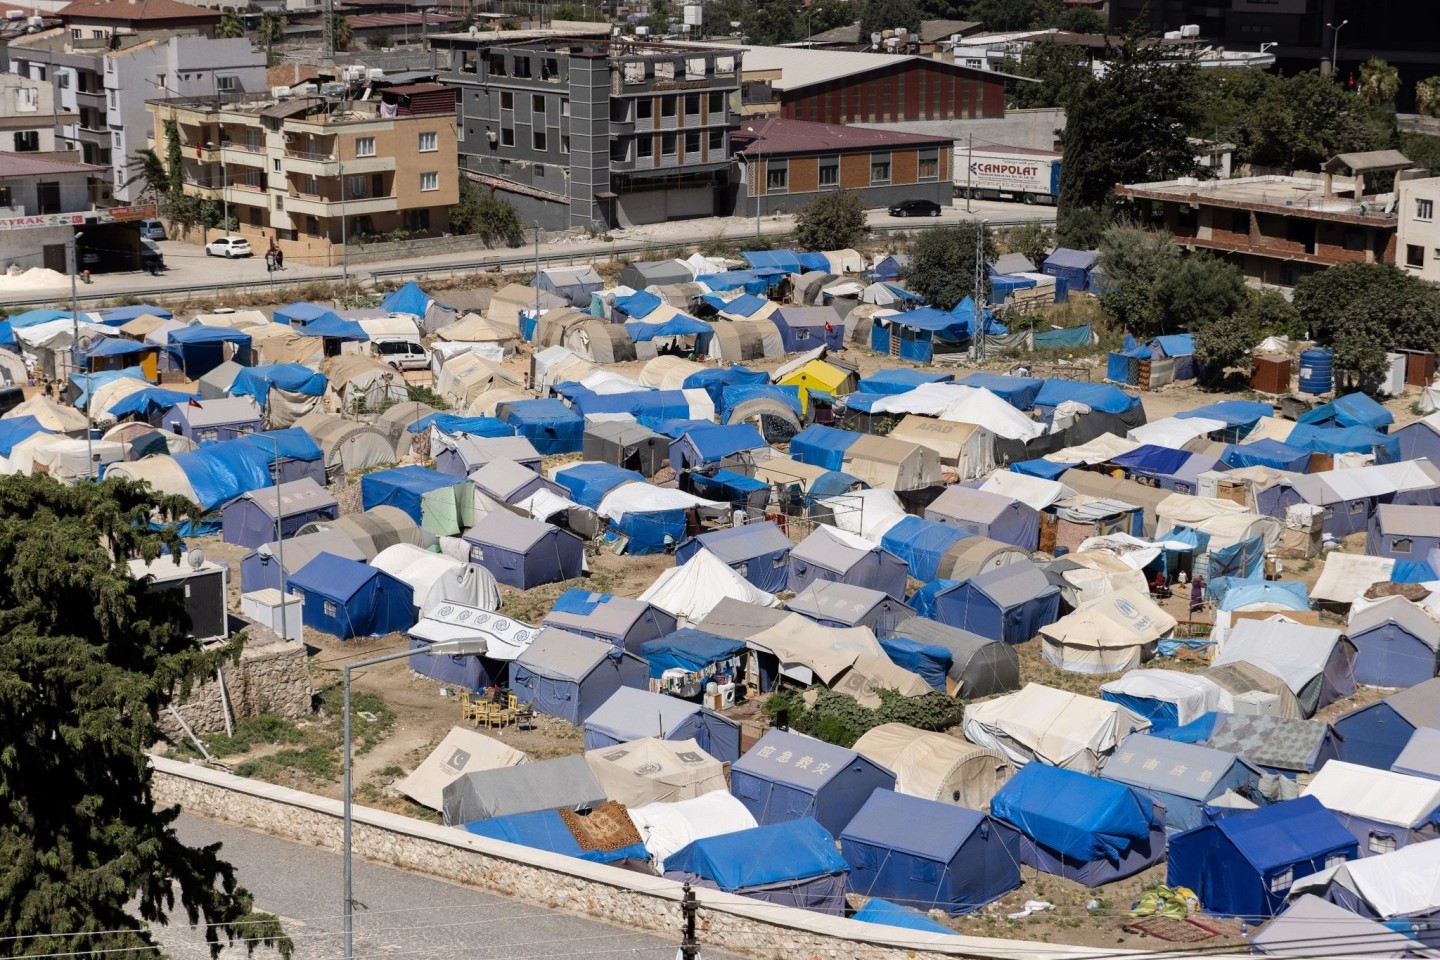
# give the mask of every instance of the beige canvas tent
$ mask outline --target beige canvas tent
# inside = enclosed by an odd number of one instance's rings
[[[979,425],[908,414],[887,435],[890,439],[916,443],[936,451],[943,465],[953,468],[961,481],[984,477],[996,468],[994,453],[995,437],[988,429]]]
[[[269,324],[265,327],[247,329],[251,336],[256,365],[287,363],[294,363],[317,369],[324,356],[324,342],[322,338],[304,335],[279,324]]]
[[[538,305],[541,311],[567,308],[571,305],[567,300],[554,294],[525,285],[511,283],[495,291],[486,310],[486,317],[506,327],[518,328],[521,311],[531,315]]]
[[[443,793],[445,786],[464,774],[512,766],[529,761],[527,755],[497,740],[470,729],[454,726],[436,748],[413,772],[395,785],[397,790],[422,805],[438,811],[443,810]]]
[[[451,358],[443,364],[436,382],[436,391],[454,407],[466,406],[482,393],[497,386],[519,388],[519,382],[499,364],[476,353],[464,353]]]
[[[998,750],[979,746],[942,733],[928,732],[900,723],[887,723],[874,728],[860,737],[852,749],[897,774],[896,792],[979,810],[985,809],[993,796],[1014,774],[1016,766]]]
[[[392,404],[409,400],[408,387],[403,375],[376,359],[361,355],[344,355],[329,358],[322,364],[321,370],[329,380],[328,400],[333,410],[351,413],[379,412]]]
[[[897,491],[916,490],[938,485],[942,482],[939,453],[932,449],[913,442],[866,434],[861,436],[844,452],[842,470],[874,487]]]
[[[872,631],[865,627],[843,628],[824,626],[798,614],[791,614],[772,627],[754,634],[748,641],[750,648],[778,658],[780,674],[804,685],[819,682],[837,691],[849,693],[865,706],[879,707],[878,688],[891,688],[908,697],[923,696],[932,690],[921,677],[896,665],[885,653]]]
[[[681,357],[667,355],[656,357],[646,362],[639,375],[638,380],[642,385],[662,390],[681,390],[687,378],[708,368],[703,365]]]
[[[87,420],[84,414],[72,407],[63,406],[38,393],[4,414],[5,419],[29,416],[35,417],[41,426],[55,433],[77,434],[82,436],[87,428]]]
[[[627,807],[692,799],[713,791],[726,791],[728,787],[723,764],[700,748],[694,739],[674,741],[648,737],[585,752],[585,760],[604,790],[606,797]]]
[[[1147,591],[1130,587],[1090,601],[1054,623],[1041,627],[1042,654],[1046,660],[1066,671],[1089,674],[1111,673],[1129,670],[1154,657],[1159,639],[1169,635],[1177,625],[1176,620],[1151,600]]]
[[[327,476],[332,479],[355,471],[368,469],[397,461],[395,448],[384,434],[366,423],[323,413],[311,413],[300,418],[294,425],[305,430],[322,450]]]
[[[1148,729],[1151,724],[1117,704],[1032,683],[1015,693],[967,706],[964,717],[964,733],[970,741],[999,750],[1019,766],[1032,761],[1094,774],[1129,734]]]

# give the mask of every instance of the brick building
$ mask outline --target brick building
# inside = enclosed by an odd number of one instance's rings
[[[769,213],[798,209],[818,194],[839,189],[859,190],[866,208],[883,207],[904,199],[930,199],[948,207],[953,195],[951,169],[953,142],[947,138],[778,118],[756,119],[742,125],[731,137],[737,148],[734,180],[740,185],[735,208],[737,214]]]

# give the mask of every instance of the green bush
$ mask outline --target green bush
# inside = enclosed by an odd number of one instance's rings
[[[960,722],[960,704],[937,690],[918,697],[907,697],[892,689],[879,689],[880,707],[872,709],[861,704],[852,696],[821,687],[813,688],[814,704],[806,707],[804,694],[791,690],[776,691],[763,706],[763,712],[773,720],[782,709],[788,711],[790,728],[839,746],[850,748],[867,731],[885,723],[904,723],[923,730],[941,731]]]

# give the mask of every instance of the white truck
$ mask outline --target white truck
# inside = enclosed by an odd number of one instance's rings
[[[1058,198],[1061,157],[1059,153],[1028,148],[997,146],[971,147],[964,141],[957,141],[954,151],[955,196],[1034,203],[1055,204]]]

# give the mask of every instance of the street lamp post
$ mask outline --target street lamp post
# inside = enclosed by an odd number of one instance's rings
[[[1340,30],[1348,24],[1348,18],[1337,25],[1329,23],[1325,25],[1332,30],[1332,50],[1331,67],[1330,72],[1333,74],[1338,71],[1338,37]]]
[[[485,653],[488,646],[482,637],[436,641],[423,651],[402,650],[360,661],[346,664],[343,671],[344,732],[343,761],[343,902],[342,906],[343,926],[343,960],[353,960],[353,919],[352,848],[352,740],[351,713],[351,675],[353,670],[417,655],[442,656],[457,656]]]
[[[80,339],[78,309],[78,291],[77,286],[79,267],[78,241],[84,236],[83,232],[77,232],[66,243],[71,279],[72,305],[72,371],[80,366]],[[95,476],[95,457],[93,449],[93,416],[91,404],[93,393],[87,380],[87,400],[86,404],[87,476],[91,478]]]

